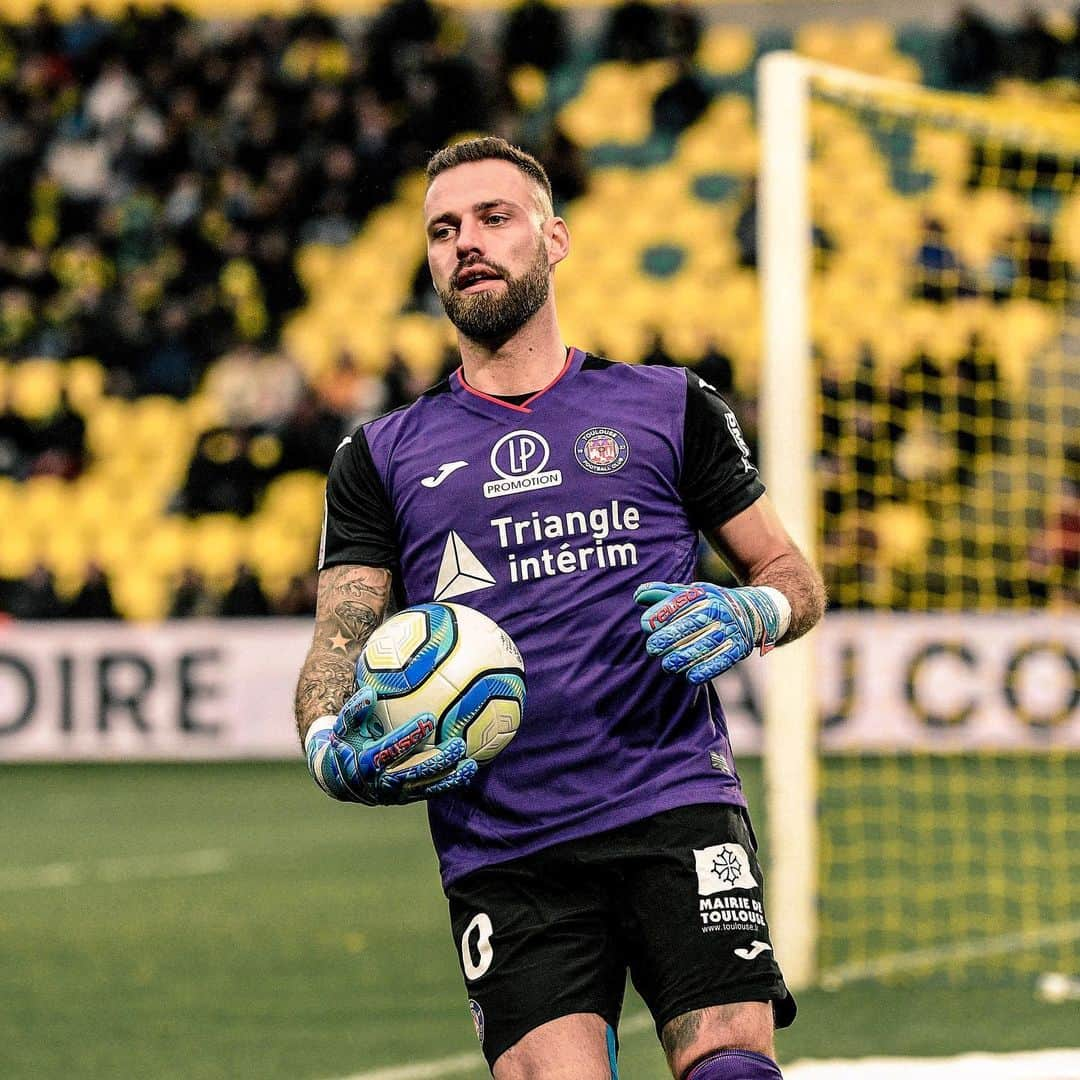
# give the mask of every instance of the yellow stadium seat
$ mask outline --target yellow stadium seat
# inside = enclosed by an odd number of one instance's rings
[[[165,578],[139,567],[129,566],[114,574],[111,579],[111,589],[116,608],[125,618],[135,621],[159,621],[167,615],[171,601],[170,582]]]
[[[876,529],[878,540],[878,551],[887,564],[894,566],[917,563],[926,556],[928,542],[930,538],[930,523],[925,512],[916,507],[902,503],[890,503],[876,512]]]
[[[847,29],[847,46],[856,62],[864,64],[882,60],[894,54],[895,42],[895,31],[890,24],[881,20],[869,19],[854,23]]]
[[[43,537],[42,553],[44,562],[58,578],[82,582],[88,560],[88,546],[87,538],[82,532],[70,529],[58,529],[50,532]]]
[[[111,573],[120,572],[138,560],[141,537],[134,536],[125,519],[114,518],[105,520],[98,529],[89,535],[89,547],[91,557]]]
[[[105,370],[97,360],[87,357],[80,357],[67,361],[64,382],[70,403],[75,410],[85,415],[89,414],[96,408],[105,391]]]
[[[0,578],[15,579],[25,577],[42,558],[43,554],[37,537],[27,529],[6,527],[0,533]]]
[[[183,403],[165,395],[152,395],[138,398],[130,404],[127,426],[128,441],[138,442],[141,452],[164,448],[167,452],[186,427],[185,420],[185,407]]]
[[[842,55],[843,45],[843,33],[836,25],[828,22],[810,21],[797,28],[794,38],[794,45],[797,52],[807,57],[828,62],[834,62]]]
[[[325,478],[321,473],[298,471],[284,474],[273,481],[264,493],[257,517],[256,528],[260,530],[266,527],[276,528],[300,538],[304,543],[313,543],[317,539],[323,518],[324,506]]]
[[[231,577],[245,547],[247,525],[234,515],[228,514],[211,514],[197,519],[192,523],[191,538],[191,564],[208,579],[219,582]]]
[[[261,579],[288,579],[297,574],[314,570],[316,551],[316,538],[298,536],[295,532],[282,529],[279,525],[264,524],[251,531],[246,550],[246,559]]]
[[[1065,258],[1075,266],[1080,265],[1080,191],[1064,200],[1057,218],[1055,229],[1059,245]]]
[[[528,112],[535,110],[543,103],[547,92],[547,79],[543,70],[531,65],[522,65],[513,69],[510,73],[508,81],[518,107]]]
[[[295,260],[297,275],[309,293],[313,294],[330,284],[338,272],[338,265],[340,257],[340,251],[337,247],[325,244],[309,243],[298,248]]]
[[[67,517],[72,488],[70,484],[55,476],[37,476],[25,481],[19,523],[20,527],[33,530],[51,531],[62,527]]]
[[[174,575],[191,563],[192,538],[193,530],[189,520],[175,516],[167,516],[154,522],[140,546],[142,564],[147,569],[161,575]]]
[[[63,367],[58,361],[50,359],[29,359],[10,367],[9,374],[10,399],[13,411],[29,420],[45,419],[55,412],[59,405],[64,379]]]
[[[404,358],[411,369],[433,380],[441,368],[444,345],[444,334],[440,320],[423,314],[406,314],[398,317],[394,322],[391,334],[392,348]]]
[[[584,86],[578,96],[563,107],[559,114],[560,125],[573,140],[586,149],[603,142],[637,145],[645,141],[652,130],[651,103],[657,92],[673,78],[674,68],[670,61],[652,61],[636,65],[620,61],[605,61],[595,65],[590,69]]]
[[[128,403],[122,399],[105,397],[99,400],[86,418],[86,445],[93,455],[99,459],[108,459],[117,447],[125,441],[129,409]]]
[[[220,425],[224,422],[224,412],[220,399],[210,394],[200,391],[193,395],[186,401],[183,414],[191,434],[195,435]]]
[[[744,27],[727,24],[717,24],[707,28],[702,38],[697,57],[700,67],[707,73],[714,76],[729,76],[739,74],[747,69],[753,57],[755,44],[752,34]]]

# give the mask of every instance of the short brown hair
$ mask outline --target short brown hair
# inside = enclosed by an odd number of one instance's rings
[[[426,177],[429,185],[440,173],[463,164],[491,160],[503,160],[512,164],[541,187],[550,206],[553,202],[552,188],[545,170],[537,159],[525,151],[498,136],[481,136],[447,146],[432,155],[426,166]]]

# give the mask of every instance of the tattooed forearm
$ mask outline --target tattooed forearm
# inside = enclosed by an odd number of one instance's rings
[[[782,642],[793,641],[807,632],[820,620],[825,611],[826,595],[824,585],[819,573],[799,553],[790,553],[776,558],[756,574],[748,584],[759,586],[770,586],[785,594],[791,606],[791,621]]]
[[[383,617],[389,597],[391,576],[388,570],[357,566],[343,566],[326,569],[320,574],[314,637],[297,684],[295,710],[298,732],[302,741],[312,722],[321,716],[335,714],[355,688],[355,664],[366,641]]]

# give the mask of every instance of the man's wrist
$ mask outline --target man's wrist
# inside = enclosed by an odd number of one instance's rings
[[[775,636],[769,643],[773,644],[779,642],[785,635],[790,625],[792,614],[790,602],[784,593],[772,586],[755,586],[771,600],[776,609],[778,617],[778,624]]]
[[[304,740],[304,745],[305,753],[310,757],[311,747],[314,740],[333,728],[337,721],[338,717],[332,714],[322,716],[313,721],[306,732]]]
[[[324,772],[324,764],[327,754],[332,753],[329,735],[337,720],[337,716],[321,716],[311,724],[305,736],[304,744],[306,760],[311,774],[317,785],[329,796],[338,799],[343,798],[337,787]],[[331,765],[331,776],[334,770]]]

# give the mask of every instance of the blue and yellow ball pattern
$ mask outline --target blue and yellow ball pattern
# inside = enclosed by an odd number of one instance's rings
[[[479,762],[489,761],[509,743],[520,725],[526,694],[524,662],[514,642],[494,621],[476,610],[459,604],[433,603],[407,608],[387,620],[372,634],[357,665],[357,679],[374,687],[379,698],[367,728],[375,738],[426,711],[437,718],[433,743],[458,735],[465,739],[469,754]]]

